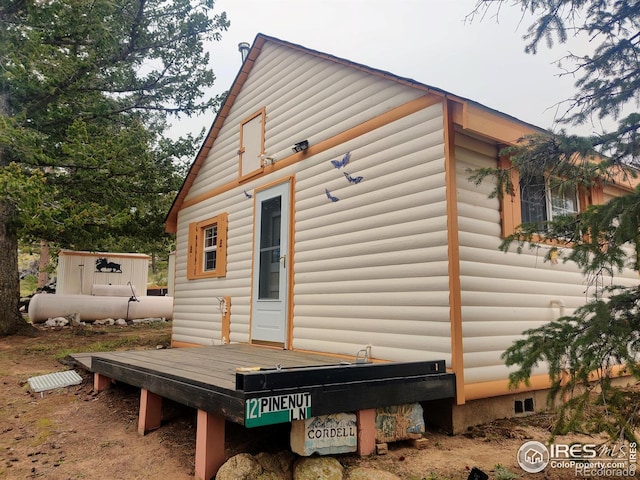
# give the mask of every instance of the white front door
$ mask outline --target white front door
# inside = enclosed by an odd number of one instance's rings
[[[254,231],[253,274],[251,334],[252,341],[262,341],[280,343],[285,347],[287,327],[288,273],[289,266],[288,261],[289,243],[290,183],[287,182],[256,193],[256,203]]]

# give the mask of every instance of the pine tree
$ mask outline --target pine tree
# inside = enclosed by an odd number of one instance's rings
[[[59,247],[96,250],[122,244],[123,235],[137,248],[152,249],[169,241],[163,237],[162,220],[183,176],[177,159],[194,151],[194,138],[172,142],[162,137],[169,115],[192,115],[218,108],[221,97],[203,98],[205,89],[213,84],[215,77],[209,66],[209,54],[204,49],[205,42],[218,40],[229,24],[224,13],[213,15],[213,0],[72,0],[43,2],[31,0],[0,0],[0,229],[0,336],[17,332],[24,325],[17,310],[19,287],[16,257],[18,241],[45,240]]]
[[[616,274],[625,267],[639,270],[638,259],[640,235],[640,187],[632,192],[601,205],[593,205],[576,216],[560,217],[543,225],[522,224],[517,232],[504,240],[502,247],[505,251],[515,242],[519,249],[534,245],[539,240],[555,246],[549,249],[548,259],[559,257],[576,263],[587,277],[595,294],[593,299],[570,315],[525,332],[503,355],[506,365],[518,367],[509,377],[513,385],[528,382],[534,368],[547,363],[552,384],[551,400],[559,395],[570,400],[563,405],[555,431],[560,432],[578,426],[605,429],[614,437],[633,438],[637,403],[629,401],[629,393],[614,387],[612,383],[617,368],[640,379],[640,367],[637,363],[640,353],[640,287],[604,286],[599,280]],[[640,1],[558,0],[521,0],[512,2],[532,21],[525,36],[525,51],[535,54],[543,42],[550,48],[573,35],[585,36],[593,47],[592,52],[565,55],[560,61],[567,74],[576,75],[576,94],[567,101],[567,109],[559,121],[560,125],[571,126],[608,119],[616,122],[615,130],[586,137],[570,135],[563,131],[528,137],[502,153],[510,158],[521,179],[544,175],[558,179],[564,187],[583,188],[594,183],[604,184],[622,180],[634,182],[640,167],[640,114],[636,113],[640,96]],[[496,196],[513,190],[511,171],[507,169],[483,169],[473,175],[478,181],[490,175],[497,178]],[[471,17],[498,14],[504,2],[479,2]],[[610,414],[605,417],[590,417],[585,414],[598,390],[595,402]]]

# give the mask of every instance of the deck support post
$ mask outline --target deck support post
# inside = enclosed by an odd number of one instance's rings
[[[143,388],[141,390],[139,415],[138,422],[138,432],[140,435],[144,435],[150,431],[159,428],[161,424],[162,414],[162,397]]]
[[[375,409],[364,409],[356,412],[357,434],[357,454],[361,456],[371,455],[375,452],[376,446]]]
[[[225,416],[210,413],[202,410],[198,410],[197,417],[196,443],[195,464],[195,478],[198,480],[209,480],[215,476],[218,470],[225,460]]]
[[[111,378],[107,377],[96,372],[95,374],[94,372],[94,387],[93,387],[96,392],[101,392],[109,388],[109,387],[111,383]]]

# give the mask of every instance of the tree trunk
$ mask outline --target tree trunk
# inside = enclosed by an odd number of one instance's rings
[[[0,200],[0,336],[3,336],[27,332],[30,328],[19,311],[20,287],[18,265],[18,242],[17,233],[14,227],[15,218],[17,214],[15,205],[7,201]]]
[[[45,240],[41,240],[40,245],[39,272],[38,270],[37,287],[41,288],[45,286],[49,283],[49,277],[48,268],[50,260],[50,254],[49,243]]]

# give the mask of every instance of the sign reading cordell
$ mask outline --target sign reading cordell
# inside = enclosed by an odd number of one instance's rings
[[[311,417],[311,395],[309,392],[299,393],[246,399],[245,404],[245,427],[252,427],[289,422],[295,420],[302,420]]]
[[[356,415],[351,413],[337,413],[335,414],[318,416],[303,420],[292,422],[291,433],[291,448],[293,452],[303,456],[309,456],[315,453],[322,455],[331,455],[357,451],[357,430]]]

